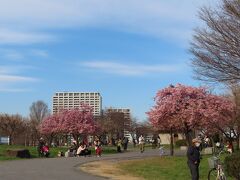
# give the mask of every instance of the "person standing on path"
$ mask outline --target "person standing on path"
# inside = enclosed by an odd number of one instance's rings
[[[123,139],[123,147],[124,151],[127,151],[128,145],[128,139],[129,138],[125,137]]]
[[[122,143],[123,143],[121,138],[119,138],[117,142],[117,152],[120,152],[118,153],[122,152]]]
[[[144,151],[144,147],[145,141],[143,136],[142,134],[139,138],[139,140],[140,152],[143,153]]]
[[[202,141],[197,138],[196,138],[192,140],[192,145],[188,148],[187,152],[187,156],[188,160],[187,163],[190,170],[191,175],[192,179],[193,180],[199,180],[199,172],[200,156],[200,149],[199,149],[201,142]]]
[[[161,144],[161,140],[160,135],[158,135],[157,140],[157,147],[160,148]]]

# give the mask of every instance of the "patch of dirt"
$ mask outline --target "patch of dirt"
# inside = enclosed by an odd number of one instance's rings
[[[84,164],[80,166],[80,170],[81,170],[88,173],[93,175],[105,177],[109,178],[113,180],[121,180],[125,179],[130,180],[143,180],[143,178],[134,176],[127,174],[123,171],[117,167],[118,163],[117,161],[108,161],[104,160],[106,161],[97,161]]]

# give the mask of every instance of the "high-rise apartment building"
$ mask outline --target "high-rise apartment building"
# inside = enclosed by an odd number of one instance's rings
[[[71,109],[80,107],[80,106],[82,103],[90,106],[93,108],[93,115],[96,116],[100,116],[102,111],[102,98],[100,94],[101,93],[95,92],[56,92],[53,97],[52,112],[54,113],[58,112],[62,109]]]

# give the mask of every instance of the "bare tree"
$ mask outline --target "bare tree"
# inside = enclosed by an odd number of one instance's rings
[[[223,0],[219,8],[215,10],[215,9],[205,7],[200,10],[199,16],[201,20],[205,23],[205,27],[199,28],[196,29],[191,46],[190,51],[193,55],[192,65],[197,79],[205,81],[218,82],[227,82],[238,81],[239,83],[240,77],[240,0]]]
[[[31,106],[30,107],[30,121],[28,122],[29,132],[28,130],[31,141],[31,144],[33,145],[37,144],[36,143],[39,138],[40,134],[38,128],[39,125],[41,121],[45,118],[50,115],[50,113],[48,107],[46,103],[40,100],[39,101],[33,102]]]
[[[10,145],[13,144],[14,139],[19,133],[23,132],[24,128],[23,124],[23,120],[22,116],[21,116],[17,114],[15,115],[1,114],[0,117],[0,126],[1,132],[5,135],[9,136],[9,143]]]
[[[136,136],[137,140],[142,134],[144,136],[153,135],[155,132],[152,126],[149,122],[145,121],[143,122],[141,122],[137,123],[136,132]]]
[[[35,120],[30,120],[28,119],[24,121],[24,123],[25,131],[24,129],[25,135],[25,145],[30,145],[35,146],[38,142],[38,140],[40,136],[39,127],[39,123]]]
[[[49,115],[49,110],[47,104],[45,102],[38,100],[40,101],[34,102],[33,102],[30,108],[30,119],[32,120],[36,120],[34,121],[40,122],[46,117]]]
[[[231,95],[229,98],[231,98],[235,104],[236,106],[235,115],[234,124],[233,124],[230,132],[230,136],[234,136],[232,137],[236,138],[237,142],[237,150],[239,150],[240,148],[240,85],[238,84],[233,84],[229,85],[229,87],[231,90],[230,96]]]
[[[105,111],[102,116],[97,118],[98,125],[100,126],[101,130],[101,135],[99,133],[99,136],[104,136],[108,136],[108,138],[110,142],[110,144],[114,144],[113,139],[116,138],[122,137],[124,133],[125,127],[126,122],[130,121],[124,117],[124,113],[119,112],[115,112]]]

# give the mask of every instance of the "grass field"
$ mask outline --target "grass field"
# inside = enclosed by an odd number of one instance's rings
[[[189,170],[186,161],[186,157],[156,157],[154,158],[149,158],[142,160],[132,160],[124,162],[120,162],[118,166],[120,169],[129,174],[136,176],[142,177],[147,180],[186,180],[191,179]],[[200,165],[200,180],[206,180],[207,178],[208,171],[209,171],[207,159],[210,156],[203,156],[203,158]],[[233,180],[230,178],[228,178],[228,180]]]
[[[14,160],[19,159],[21,158],[9,157],[5,155],[7,150],[22,149],[28,149],[30,153],[32,158],[38,158],[38,156],[37,147],[30,146],[26,146],[12,145],[0,145],[0,161],[7,160]],[[57,155],[59,151],[64,152],[66,152],[68,148],[66,147],[57,147],[51,148],[50,146],[50,157],[57,157]],[[103,147],[103,154],[112,154],[117,152],[115,147]],[[90,148],[93,154],[95,152],[94,148]]]

